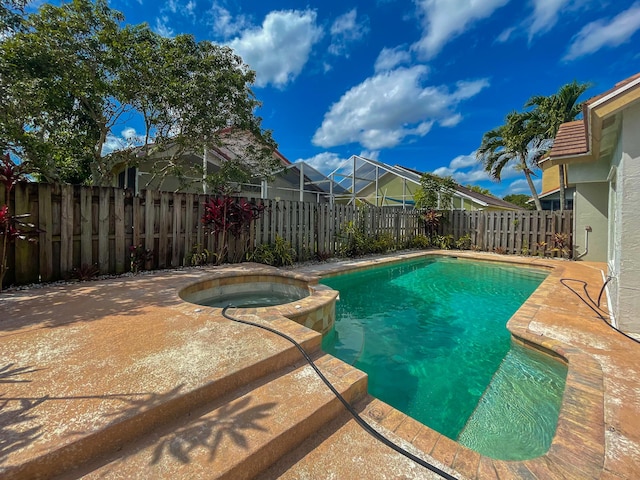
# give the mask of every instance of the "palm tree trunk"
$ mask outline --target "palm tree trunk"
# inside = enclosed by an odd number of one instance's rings
[[[527,168],[525,168],[524,171],[525,176],[533,197],[536,208],[537,211],[541,211],[542,209],[540,201],[535,187],[531,177],[531,171]]]
[[[565,169],[563,163],[559,165],[559,184],[560,206],[560,212],[564,211],[566,203],[565,179]]]

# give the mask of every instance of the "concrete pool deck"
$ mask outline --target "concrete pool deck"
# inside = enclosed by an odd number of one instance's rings
[[[0,478],[219,478],[404,478],[440,478],[382,445],[360,429],[288,342],[265,331],[227,321],[218,310],[183,302],[176,293],[185,286],[232,270],[252,273],[272,270],[252,264],[181,270],[0,293]],[[557,432],[548,454],[523,462],[500,461],[481,456],[366,395],[366,375],[320,351],[320,335],[276,313],[250,319],[268,323],[295,338],[309,350],[322,370],[369,421],[409,450],[459,478],[498,479],[523,478],[640,479],[640,346],[610,328],[559,280],[565,277],[586,281],[591,298],[597,298],[603,280],[601,264],[460,252],[430,252],[550,268],[550,275],[511,319],[508,327],[521,343],[536,345],[569,360],[569,372]],[[409,254],[304,266],[293,270],[301,275],[324,275],[419,255]],[[583,294],[581,283],[571,282]]]

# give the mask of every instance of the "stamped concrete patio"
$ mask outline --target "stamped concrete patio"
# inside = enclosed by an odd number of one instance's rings
[[[269,268],[252,264],[183,270],[0,293],[0,478],[262,478],[417,479],[438,477],[383,445],[361,430],[288,342],[265,331],[225,320],[217,309],[186,303],[176,292],[194,282],[233,271],[268,272]],[[321,335],[284,317],[292,313],[275,308],[268,313],[244,312],[248,319],[267,323],[296,338],[312,355],[320,368],[372,425],[408,449],[458,478],[499,479],[521,478],[614,479],[640,479],[640,346],[609,327],[559,280],[565,277],[586,281],[591,298],[596,298],[603,282],[602,264],[454,252],[458,256],[512,262],[550,268],[550,275],[514,316],[508,325],[517,340],[568,360],[569,372],[556,435],[547,455],[521,463],[492,460],[462,446],[366,395],[366,375],[319,350]],[[376,259],[305,266],[295,270],[301,276],[324,275],[419,255],[407,254]],[[580,294],[583,285],[573,282]]]

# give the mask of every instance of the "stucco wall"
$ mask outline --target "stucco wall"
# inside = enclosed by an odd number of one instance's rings
[[[620,244],[619,257],[617,312],[616,316],[620,329],[630,332],[640,333],[640,217],[638,210],[640,202],[640,104],[637,103],[623,111],[623,117],[621,139],[621,155],[618,170],[618,179],[617,184],[620,197],[618,206],[619,218],[616,243]]]
[[[594,182],[576,185],[576,192],[574,202],[575,218],[574,247],[577,256],[585,252],[585,228],[590,225],[588,252],[581,260],[607,262],[608,220],[608,192],[609,188],[607,182]]]

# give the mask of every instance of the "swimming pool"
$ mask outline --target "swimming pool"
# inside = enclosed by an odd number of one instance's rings
[[[493,458],[512,459],[532,458],[546,452],[554,434],[566,375],[566,365],[546,356],[538,356],[524,348],[512,348],[510,334],[506,328],[507,321],[546,277],[546,272],[534,269],[447,257],[431,257],[326,278],[321,282],[341,292],[337,305],[335,327],[323,338],[323,350],[369,373],[369,393],[447,436]],[[497,439],[522,434],[521,442],[479,441],[483,430]],[[507,407],[495,399],[504,397],[509,383],[514,391]],[[535,402],[514,402],[524,388]],[[498,394],[488,385],[500,385],[501,378],[507,378]],[[513,372],[531,381],[520,384]],[[513,413],[514,403],[525,410]],[[543,427],[538,420],[541,414],[544,418]]]

